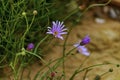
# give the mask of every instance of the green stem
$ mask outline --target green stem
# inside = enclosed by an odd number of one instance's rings
[[[15,59],[13,64],[13,68],[15,76],[15,79],[13,80],[18,80],[18,71],[16,70],[20,70],[16,68],[16,66],[18,62],[19,58],[18,60],[18,56],[21,54],[16,54]]]
[[[101,77],[106,74],[110,72],[108,71],[106,72],[105,72],[99,76],[101,76]]]
[[[46,64],[48,63],[43,59],[41,59],[43,58],[38,55],[34,53],[27,51],[25,51],[25,52],[35,56],[41,60],[46,66],[47,65],[47,67],[51,70],[51,67],[50,69],[49,65]]]
[[[80,16],[81,16],[87,12],[90,8],[98,6],[106,6],[107,5],[112,1],[110,0],[109,1],[103,4],[93,4],[87,7]]]
[[[63,19],[63,21],[67,20],[68,18],[79,11],[79,8],[74,9],[76,10],[72,10],[70,14]]]
[[[15,55],[14,65],[13,65],[15,69],[17,62],[18,58],[17,60],[18,54]]]
[[[89,71],[93,69],[87,69],[85,72],[84,77],[83,75],[83,80],[86,80],[86,77]]]
[[[107,5],[112,1],[110,0],[109,1],[103,4],[93,4],[89,6],[81,13],[80,17],[84,15],[90,8],[98,6],[103,6]],[[64,21],[74,14],[78,12],[80,10],[78,6],[77,8],[72,11],[71,12],[68,16],[67,16],[62,20]]]
[[[83,71],[88,70],[94,67],[105,65],[111,64],[112,63],[107,63],[105,64],[97,64],[87,67],[84,68],[80,70],[76,70],[75,72],[70,79],[70,80],[74,80],[75,75]]]
[[[25,52],[35,56],[41,60],[45,63],[47,62],[45,61],[41,58],[41,57],[34,53],[27,51]]]
[[[64,59],[66,56],[65,52],[66,48],[66,44],[70,33],[72,30],[72,28],[71,28],[66,37],[63,45],[63,60],[62,58],[63,62],[63,70],[64,80],[65,80],[65,76],[66,78],[65,73],[65,68]]]
[[[34,21],[35,17],[35,16],[34,14],[31,22],[29,26],[28,21],[26,14],[25,17],[27,27],[25,32],[22,37],[22,47],[24,47],[24,42],[26,34],[28,33]]]
[[[88,58],[87,56],[83,61],[78,68],[78,69],[75,70],[73,74],[70,78],[70,80],[73,80],[75,76],[76,75],[78,70],[81,69],[81,68]]]
[[[41,39],[35,48],[34,53],[36,53],[41,43],[42,43],[47,39],[49,35],[45,36],[42,40]]]

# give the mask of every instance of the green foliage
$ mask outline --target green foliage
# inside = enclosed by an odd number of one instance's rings
[[[44,43],[45,45],[47,40],[44,40],[46,35],[46,30],[51,21],[56,20],[58,16],[62,16],[62,14],[60,14],[60,11],[62,11],[64,6],[60,7],[57,6],[60,6],[62,4],[59,0],[55,1],[57,0],[0,0],[0,39],[0,68],[8,67],[9,65],[12,69],[14,74],[14,79],[18,79],[17,78],[21,69],[21,67],[23,67],[27,64],[31,63],[31,61],[34,61],[34,57],[37,57],[41,59],[41,53],[43,48],[44,50]],[[26,52],[27,45],[32,42],[36,45],[35,49],[30,52]],[[42,50],[40,47],[38,46],[42,46]],[[35,13],[33,12],[36,11]],[[28,53],[30,54],[25,54]],[[17,67],[18,66],[20,67]]]
[[[7,64],[8,64],[12,61],[14,61],[15,55],[20,52],[22,48],[26,48],[27,44],[31,42],[32,42],[36,45],[40,40],[42,40],[46,33],[46,28],[49,24],[49,22],[56,19],[59,8],[57,6],[58,3],[54,3],[56,2],[53,0],[1,0],[0,3],[0,38],[0,62],[1,66]],[[35,9],[37,12],[36,16],[35,14],[34,16],[33,12]],[[27,13],[25,14],[27,15],[22,15],[23,12]],[[29,55],[29,59],[31,58]]]

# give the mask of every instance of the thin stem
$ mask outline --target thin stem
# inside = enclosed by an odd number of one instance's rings
[[[41,58],[41,57],[34,53],[27,51],[26,52],[28,53],[35,56],[41,60],[46,64],[46,61]]]
[[[30,29],[35,19],[35,15],[34,14],[30,25],[29,27]]]
[[[14,66],[14,63],[11,62],[10,65],[13,71],[14,79],[15,80],[17,80],[17,74],[16,70]]]
[[[94,67],[105,65],[111,64],[112,63],[109,63],[105,64],[97,64],[87,67],[84,68],[80,70],[76,70],[70,79],[70,80],[74,80],[75,75],[83,71],[88,70]]]
[[[18,62],[19,58],[17,57],[21,54],[17,53],[19,54],[16,54],[14,62],[12,67],[14,71],[15,76],[15,80],[17,80],[19,75],[18,76],[19,72],[18,71],[20,67],[17,69],[16,66]]]
[[[70,14],[63,19],[64,22],[66,20],[74,14],[78,12],[79,10],[79,8],[74,9],[76,10],[72,10]]]
[[[18,59],[16,58],[18,58],[18,54],[15,55],[14,65],[13,65],[15,69]]]
[[[69,32],[70,33],[72,29],[71,28],[67,35],[64,42],[63,47],[63,57],[65,57],[66,44],[69,36]],[[65,69],[64,58],[63,59],[63,70],[64,80],[65,80]]]
[[[35,48],[34,53],[36,53],[41,43],[42,43],[47,39],[49,35],[45,36],[42,40],[41,39]]]
[[[35,16],[34,14],[31,22],[29,26],[28,21],[26,14],[25,16],[26,24],[27,27],[25,32],[22,37],[22,47],[24,47],[24,42],[26,34],[28,33],[34,21],[35,17]]]
[[[83,75],[83,80],[85,80],[87,75],[90,70],[93,70],[91,69],[87,69],[85,72],[84,77]]]
[[[103,4],[93,4],[88,7],[81,13],[80,17],[86,13],[90,8],[98,6],[104,6],[110,3],[112,1],[110,0],[109,1]],[[74,14],[78,12],[80,10],[78,6],[77,8],[72,11],[71,12],[68,16],[67,16],[62,20],[64,21]]]
[[[27,51],[26,52],[37,57],[38,58],[48,67],[51,72],[52,70],[51,68],[48,64],[47,66],[47,62],[38,55],[34,53]],[[46,73],[47,75],[47,72]]]
[[[28,19],[27,18],[25,14],[26,26],[27,27],[26,30],[21,39],[22,39],[22,47],[24,47],[24,44],[25,36],[29,29]]]
[[[106,72],[105,72],[99,76],[101,76],[101,77],[106,74],[110,72],[108,71]]]
[[[83,71],[87,69],[88,69],[99,66],[112,64],[113,63],[105,63],[107,64],[104,63],[102,64],[97,64],[87,67],[84,68],[76,72],[78,72],[78,73]]]
[[[78,68],[79,69],[76,69],[72,76],[71,75],[70,80],[73,80],[76,75],[78,70],[81,69],[81,68],[88,58],[87,56],[84,61],[83,59],[83,61]]]
[[[112,1],[110,0],[108,2],[101,4],[93,4],[87,7],[83,12],[84,13],[81,13],[80,17],[81,16],[87,12],[90,8],[98,6],[106,6],[107,5]]]

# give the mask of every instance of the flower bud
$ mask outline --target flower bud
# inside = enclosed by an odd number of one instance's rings
[[[80,43],[81,46],[88,44],[90,41],[90,37],[88,35],[84,37]]]
[[[101,76],[100,75],[96,75],[94,79],[95,80],[101,80]]]
[[[25,49],[23,48],[22,47],[22,52],[20,53],[22,56],[26,55]]]
[[[110,67],[109,72],[113,72],[113,69],[111,68]]]
[[[55,74],[55,72],[51,72],[51,78],[55,77],[56,72]]]
[[[115,66],[120,67],[120,65],[118,64]]]
[[[38,11],[37,13],[37,10],[34,10],[33,13],[35,15],[37,15]]]
[[[30,51],[34,48],[34,44],[33,43],[29,43],[27,46],[27,50]]]
[[[26,12],[22,12],[22,15],[25,16],[26,14]]]

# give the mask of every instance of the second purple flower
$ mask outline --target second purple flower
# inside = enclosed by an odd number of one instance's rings
[[[65,34],[67,34],[66,30],[68,29],[64,27],[63,22],[57,21],[55,22],[54,20],[52,23],[52,27],[48,27],[48,31],[47,34],[51,34],[58,38],[63,40],[63,39],[62,35]]]
[[[34,44],[33,43],[29,43],[27,46],[27,50],[30,51],[34,48]]]
[[[80,53],[86,56],[89,56],[91,54],[87,51],[89,50],[84,46],[89,43],[90,43],[90,37],[88,35],[86,36],[82,39],[82,41],[77,42],[79,43],[74,44],[74,47],[76,47],[79,53]]]

